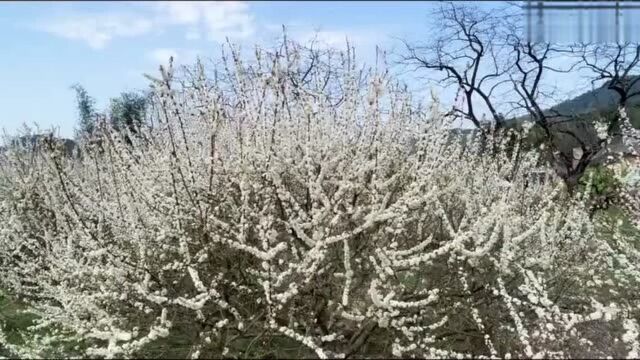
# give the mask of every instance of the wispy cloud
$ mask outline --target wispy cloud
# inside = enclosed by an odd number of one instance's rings
[[[213,2],[191,1],[185,1],[183,2],[160,2],[155,4],[158,17],[160,23],[178,25],[185,25],[189,26],[189,31],[186,36],[192,36],[196,33],[204,32],[209,39],[218,41],[222,40],[226,37],[239,38],[245,38],[252,35],[255,30],[254,21],[254,17],[250,12],[249,5],[244,2],[229,1]]]
[[[37,28],[57,36],[73,40],[82,41],[94,49],[102,49],[115,38],[142,36],[156,30],[160,31],[173,27],[183,32],[186,39],[199,39],[203,33],[211,40],[218,41],[222,40],[226,37],[235,38],[245,38],[250,36],[255,32],[254,17],[250,12],[249,5],[243,2],[161,2],[148,4],[140,4],[135,11],[112,13],[69,13],[39,22]]]
[[[37,27],[42,30],[67,39],[83,41],[91,47],[95,49],[103,49],[113,38],[120,37],[129,37],[138,36],[149,32],[153,27],[153,23],[149,19],[141,18],[131,14],[115,13],[111,14],[97,14],[73,15],[63,18],[59,18]]]

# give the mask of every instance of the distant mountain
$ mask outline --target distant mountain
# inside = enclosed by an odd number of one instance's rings
[[[555,123],[551,129],[556,132],[556,144],[563,153],[571,154],[574,148],[580,146],[580,142],[566,132],[570,132],[586,144],[595,145],[599,140],[593,123],[599,118],[612,116],[617,108],[619,96],[615,91],[608,89],[609,82],[597,88],[586,92],[549,108],[545,113],[550,114],[560,113],[575,118],[571,119],[566,117],[560,118],[552,118],[550,122]],[[635,127],[640,128],[640,95],[628,100],[628,113],[632,123]],[[507,121],[507,126],[517,126],[530,117],[525,116]],[[640,81],[630,90],[635,91],[640,90]],[[630,77],[630,82],[638,77]],[[613,139],[615,143],[620,140]]]
[[[584,118],[592,119],[596,116],[603,116],[616,110],[619,98],[619,96],[615,91],[608,89],[608,82],[598,88],[590,90],[575,97],[555,105],[544,111],[548,115],[559,113],[563,115],[579,117],[575,120],[584,120]],[[640,96],[636,96],[628,100],[629,107],[633,114],[629,115],[640,115],[639,111],[632,111],[640,107]],[[529,118],[529,116],[524,116],[505,121],[509,125],[516,125]],[[640,91],[640,81],[637,82],[630,91]],[[633,116],[639,119],[634,119],[636,124],[640,120],[640,116]],[[629,77],[631,82],[640,76]],[[563,121],[553,119],[550,121]]]
[[[559,103],[551,108],[563,114],[579,115],[583,114],[615,110],[618,102],[619,97],[615,91],[608,89],[609,81],[600,87],[586,92],[572,99]],[[630,99],[628,102],[629,106],[640,105],[640,95]],[[631,88],[631,92],[640,90],[640,80]],[[629,82],[638,78],[638,76],[629,77]]]

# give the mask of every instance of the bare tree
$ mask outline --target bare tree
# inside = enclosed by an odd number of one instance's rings
[[[580,66],[580,59],[576,59],[575,54],[571,46],[565,46],[543,42],[533,42],[520,36],[519,21],[509,23],[510,31],[507,36],[508,42],[512,48],[512,55],[511,60],[514,65],[509,76],[512,87],[516,95],[516,100],[511,102],[511,110],[526,114],[526,118],[530,119],[543,133],[543,139],[548,146],[553,164],[558,174],[564,179],[570,190],[576,186],[579,179],[602,148],[601,144],[597,140],[592,124],[579,118],[575,113],[561,111],[547,104],[557,102],[557,94],[554,87],[545,83],[545,76],[571,72]],[[574,145],[578,145],[580,150],[576,152]]]
[[[640,94],[640,90],[634,87],[640,78],[631,76],[640,59],[640,47],[633,48],[630,44],[586,46],[562,45],[545,42],[534,42],[521,36],[522,32],[522,15],[518,7],[511,3],[501,9],[489,11],[465,4],[448,3],[443,5],[433,14],[441,19],[437,24],[436,38],[425,44],[414,44],[404,41],[406,52],[402,57],[402,62],[416,70],[427,70],[432,74],[437,74],[443,86],[456,85],[464,95],[465,104],[454,108],[453,113],[468,119],[484,133],[482,122],[478,115],[479,108],[487,108],[497,128],[509,127],[504,114],[519,123],[531,120],[539,129],[556,171],[565,181],[569,188],[573,189],[584,172],[606,148],[606,139],[598,139],[593,124],[574,113],[564,112],[554,107],[559,99],[558,89],[547,80],[552,76],[589,68],[595,75],[593,82],[607,80],[606,86],[619,95],[619,105],[624,107],[629,99]],[[617,117],[607,125],[609,136],[619,127]]]
[[[617,96],[616,103],[616,109],[626,109],[628,101],[640,94],[640,90],[636,84],[640,79],[636,74],[640,57],[640,45],[631,43],[604,43],[600,44],[575,44],[569,47],[570,56],[578,60],[574,65],[579,69],[585,71],[592,85],[603,82],[602,87],[611,91]],[[554,115],[559,115],[560,121],[551,124],[554,131],[551,135],[557,139],[556,144],[564,139],[562,135],[567,135],[572,139],[578,142],[581,150],[576,159],[565,153],[559,152],[556,157],[557,163],[563,164],[561,176],[571,185],[575,185],[584,172],[597,158],[613,154],[609,146],[621,140],[621,117],[619,111],[615,111],[604,119],[606,130],[605,136],[600,137],[594,136],[588,137],[577,135],[581,132],[584,136],[585,131],[577,131],[580,126],[584,127],[593,125],[583,119],[579,119],[569,114],[559,114],[556,110]],[[574,126],[568,129],[562,125],[570,121]],[[598,109],[584,109],[588,111],[593,111]]]
[[[579,55],[582,61],[582,69],[589,71],[593,74],[593,78],[591,82],[594,86],[597,82],[603,82],[602,86],[614,92],[617,96],[617,104],[619,108],[626,108],[630,100],[640,94],[640,77],[638,73],[640,58],[640,44],[625,42],[627,43],[584,44],[580,44],[574,47],[574,52]],[[618,135],[618,131],[620,117],[617,115],[609,125],[607,130],[609,134],[613,136]]]
[[[415,66],[415,70],[424,69],[435,71],[441,76],[435,79],[445,86],[456,86],[462,91],[465,101],[463,108],[454,108],[454,112],[469,120],[479,129],[483,128],[482,120],[478,113],[480,105],[486,107],[496,125],[502,127],[504,120],[495,105],[494,93],[498,87],[504,83],[504,76],[510,68],[498,60],[506,49],[498,40],[500,35],[498,29],[500,18],[498,14],[480,10],[476,7],[451,3],[442,6],[434,13],[434,17],[440,19],[436,25],[438,34],[433,41],[425,44],[414,44],[404,41],[406,54],[401,57],[404,64]]]

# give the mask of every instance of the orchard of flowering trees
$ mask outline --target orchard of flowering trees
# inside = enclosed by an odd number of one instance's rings
[[[57,140],[44,137],[36,151],[14,147],[0,155],[0,290],[25,305],[33,318],[31,326],[16,336],[0,325],[0,344],[11,356],[105,358],[157,357],[230,358],[264,357],[309,358],[495,358],[640,357],[640,238],[640,201],[637,184],[622,183],[620,205],[626,220],[591,218],[587,204],[592,184],[571,193],[559,176],[531,182],[531,173],[549,168],[537,149],[520,146],[528,129],[490,129],[475,137],[460,138],[448,127],[458,114],[443,111],[436,97],[425,107],[382,64],[372,69],[359,69],[351,48],[343,52],[310,50],[286,39],[274,51],[257,48],[251,61],[244,60],[233,46],[228,49],[221,67],[207,70],[201,62],[185,69],[161,68],[158,77],[150,77],[153,126],[141,127],[135,134],[105,122],[97,124],[96,141],[82,143],[82,158],[65,157]],[[634,142],[638,137],[621,107],[624,141]]]

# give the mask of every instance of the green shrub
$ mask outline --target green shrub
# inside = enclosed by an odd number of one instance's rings
[[[590,185],[589,194],[590,194],[589,201],[592,209],[604,209],[608,208],[618,200],[620,190],[622,184],[612,169],[601,165],[599,165],[588,168],[578,182],[583,189]]]

